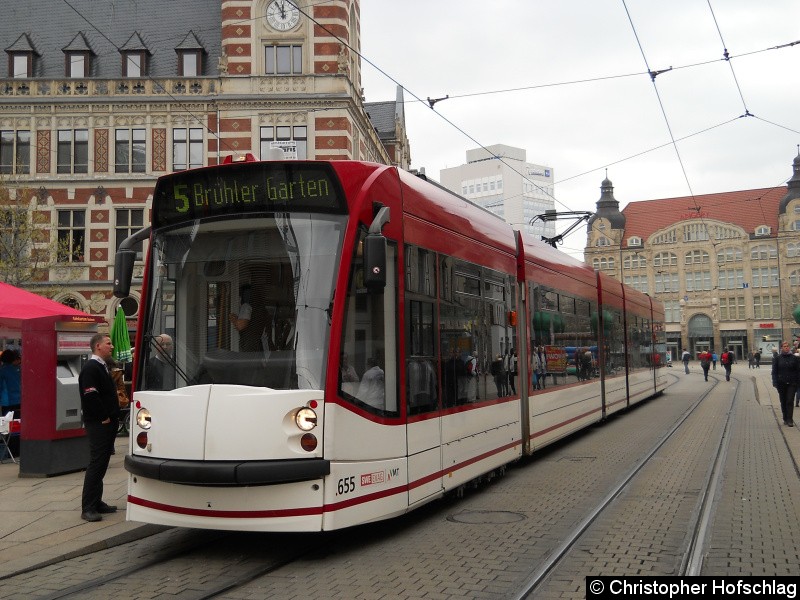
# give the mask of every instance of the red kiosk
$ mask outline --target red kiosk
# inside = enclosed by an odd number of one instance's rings
[[[106,322],[103,317],[90,315],[7,284],[0,282],[0,336],[21,338],[23,351],[22,376],[20,459],[20,477],[47,477],[82,470],[88,464],[88,444],[82,424],[77,379],[82,364],[91,354],[88,341],[96,331],[98,323]]]

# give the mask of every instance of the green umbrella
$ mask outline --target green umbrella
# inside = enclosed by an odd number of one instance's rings
[[[132,361],[131,344],[125,316],[123,309],[120,306],[117,311],[111,331],[110,336],[114,348],[112,356],[115,361],[122,363],[126,363]]]

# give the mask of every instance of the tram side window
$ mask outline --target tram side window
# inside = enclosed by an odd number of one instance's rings
[[[381,292],[369,291],[364,284],[362,259],[359,253],[365,232],[362,232],[353,261],[346,301],[339,369],[339,392],[342,398],[377,415],[392,417],[400,414],[397,393],[397,358],[396,307],[397,290],[396,245],[387,244],[387,285]]]
[[[519,369],[513,368],[517,358],[513,328],[508,325],[507,314],[515,309],[510,276],[450,257],[440,257],[440,276],[442,283],[442,292],[440,300],[440,352],[443,407],[449,407],[483,401],[516,394]]]
[[[436,361],[434,309],[435,303],[435,256],[432,252],[413,246],[407,246],[405,250],[406,284],[406,364],[407,384],[406,389],[408,413],[413,415],[434,411],[438,409],[438,377]]]
[[[629,361],[629,365],[631,369],[650,367],[650,357],[652,352],[651,343],[650,323],[648,319],[636,316],[629,320],[628,339]]]
[[[598,378],[601,356],[599,341],[598,316],[595,302],[545,286],[532,283],[529,291],[532,302],[530,329],[532,338],[530,351],[532,368],[531,389],[543,390],[556,386],[570,385],[580,381],[589,381]]]

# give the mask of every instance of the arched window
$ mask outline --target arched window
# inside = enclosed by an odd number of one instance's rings
[[[646,257],[636,253],[636,254],[625,256],[623,259],[623,269],[629,269],[646,268],[647,264]]]
[[[653,267],[660,267],[677,266],[677,254],[670,252],[662,252],[654,256],[653,263]]]
[[[762,225],[755,228],[755,232],[754,232],[756,236],[768,236],[770,233],[770,227],[765,225]]]
[[[710,260],[709,255],[706,251],[702,250],[694,250],[685,254],[685,265],[702,264],[708,264]]]

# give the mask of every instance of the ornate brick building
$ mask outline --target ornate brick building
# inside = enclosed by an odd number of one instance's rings
[[[783,339],[796,337],[800,332],[793,318],[794,310],[800,303],[800,154],[793,162],[794,173],[786,186],[675,198],[630,202],[621,212],[609,179],[603,181],[595,215],[589,221],[585,260],[597,268],[661,300],[666,308],[667,346],[675,359],[687,348],[693,355],[704,348],[720,353],[723,347],[733,348],[740,359],[757,350],[769,360],[771,347]]]
[[[160,174],[217,163],[229,155],[265,157],[275,145],[306,159],[363,159],[409,168],[409,153],[400,91],[394,101],[379,104],[382,118],[388,112],[394,117],[371,123],[361,87],[359,0],[335,0],[300,8],[283,0],[172,0],[167,7],[159,0],[120,2],[29,0],[4,6],[0,27],[0,45],[8,60],[0,65],[0,184],[18,196],[47,234],[41,248],[58,241],[62,249],[42,282],[31,282],[28,289],[58,283],[56,300],[111,319],[118,305],[111,292],[114,251],[122,239],[148,222],[153,182]],[[122,305],[130,318],[137,314],[138,291]]]

